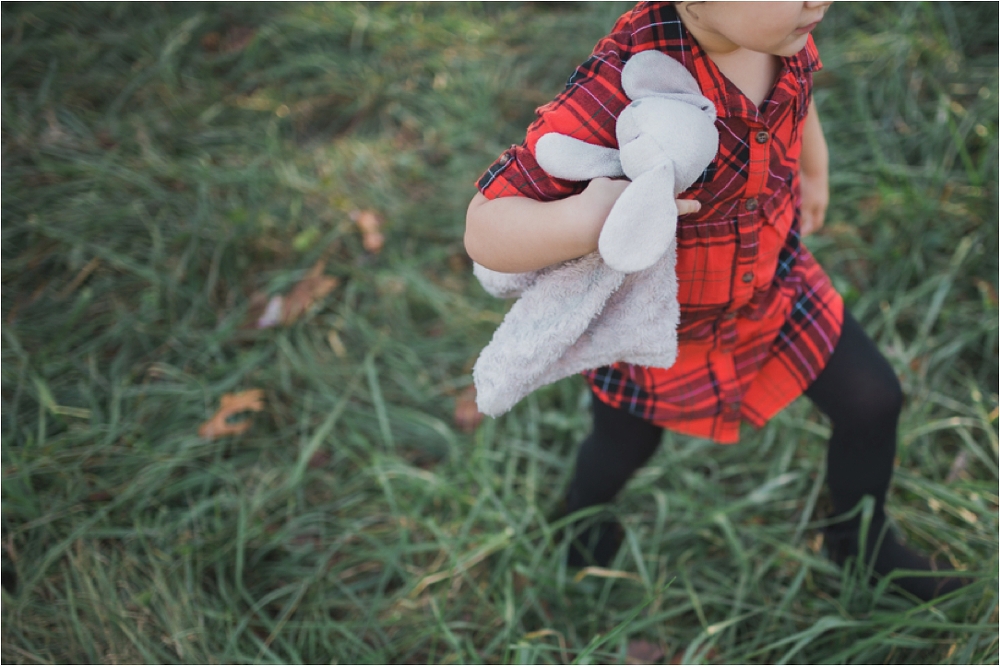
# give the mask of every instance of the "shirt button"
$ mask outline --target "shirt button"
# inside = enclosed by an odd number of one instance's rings
[[[739,402],[735,402],[727,404],[727,409],[731,412],[737,412],[740,410],[741,406]]]
[[[755,198],[750,198],[746,200],[744,205],[746,210],[751,212],[757,209],[758,203]]]
[[[736,315],[736,313],[731,312],[727,312],[723,317],[724,320],[729,321],[735,319]]]
[[[754,276],[753,272],[752,271],[748,271],[743,274],[741,278],[743,283],[749,283],[753,280]]]
[[[758,144],[762,144],[767,143],[770,137],[768,132],[763,130],[756,133],[755,139]]]

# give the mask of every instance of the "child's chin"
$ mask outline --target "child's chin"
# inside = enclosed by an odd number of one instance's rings
[[[787,47],[782,48],[780,53],[774,54],[784,57],[790,57],[795,55],[801,51],[807,44],[810,33],[806,33],[796,36],[794,40],[790,41]]]

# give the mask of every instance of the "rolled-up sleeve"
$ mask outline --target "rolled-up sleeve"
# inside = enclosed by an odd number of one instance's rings
[[[594,145],[617,147],[615,131],[618,117],[629,101],[621,87],[621,72],[632,51],[632,11],[621,18],[611,33],[600,41],[589,58],[575,70],[561,93],[551,102],[537,109],[535,121],[529,127],[523,144],[510,146],[479,178],[477,185],[483,195],[490,199],[508,196],[522,196],[544,201],[560,199],[582,191],[587,183],[562,180],[551,176],[542,169],[535,158],[535,146],[539,137],[551,132],[567,135]]]

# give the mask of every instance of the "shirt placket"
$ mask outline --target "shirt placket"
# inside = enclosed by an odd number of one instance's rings
[[[723,428],[738,426],[741,419],[742,393],[735,366],[734,353],[737,341],[736,312],[748,303],[753,296],[759,252],[759,234],[761,210],[760,202],[767,182],[769,165],[771,136],[760,121],[749,121],[749,156],[747,184],[738,206],[736,225],[737,239],[736,262],[732,277],[731,293],[732,297],[728,310],[719,321],[716,328],[715,348],[711,354],[719,389],[722,411]]]

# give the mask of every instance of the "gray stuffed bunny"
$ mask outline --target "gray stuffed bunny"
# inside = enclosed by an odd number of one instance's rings
[[[676,358],[676,328],[679,318],[675,269],[676,195],[691,186],[713,159],[719,147],[714,105],[701,95],[696,82],[683,65],[659,51],[645,51],[632,57],[622,69],[622,85],[631,102],[618,117],[616,132],[619,149],[597,146],[560,134],[545,134],[536,143],[536,160],[551,176],[571,180],[626,176],[632,181],[612,208],[599,239],[598,252],[534,272],[515,274],[498,273],[476,264],[473,272],[488,292],[501,298],[520,296],[477,361],[473,371],[479,411],[496,417],[536,388],[581,371],[621,361],[647,366],[670,367]]]

